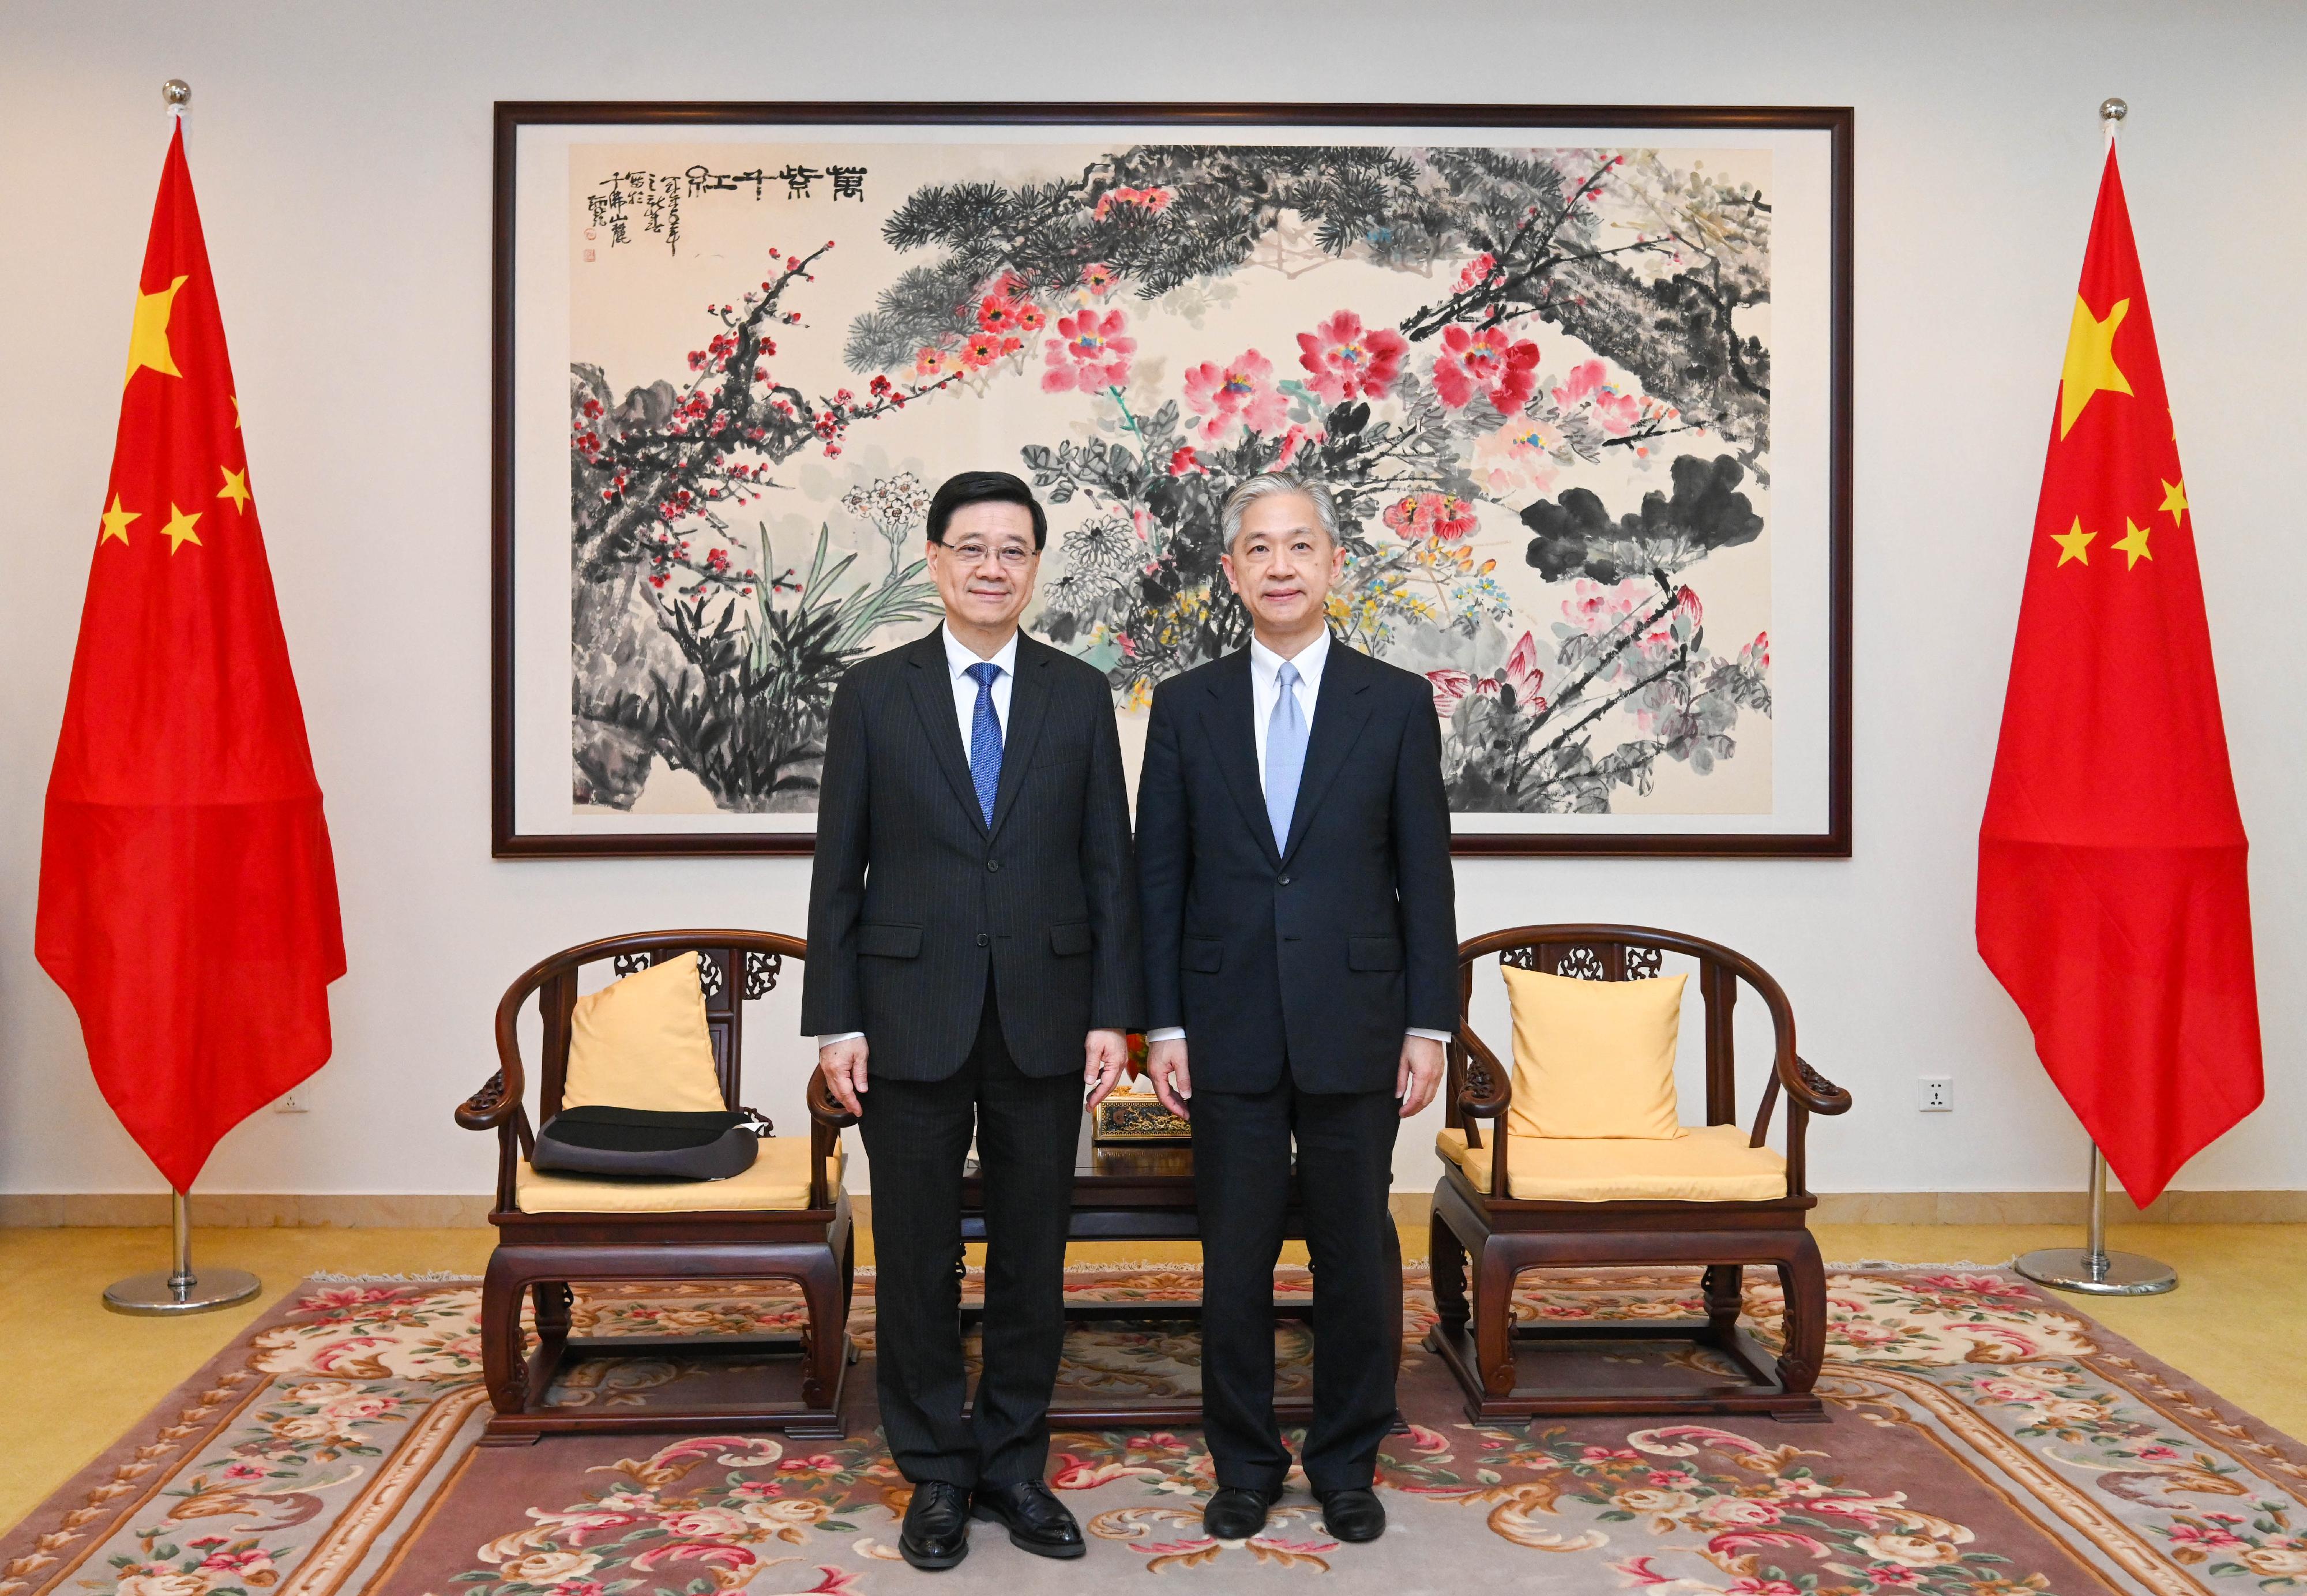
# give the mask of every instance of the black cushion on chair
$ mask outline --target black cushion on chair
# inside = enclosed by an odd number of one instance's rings
[[[759,1139],[769,1128],[751,1111],[683,1112],[639,1110],[586,1104],[562,1111],[537,1131],[531,1163],[538,1171],[702,1180],[726,1179],[750,1170],[759,1154]]]

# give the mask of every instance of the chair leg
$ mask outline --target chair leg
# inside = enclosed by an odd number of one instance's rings
[[[807,1406],[819,1409],[829,1408],[840,1384],[846,1344],[845,1275],[829,1249],[811,1263],[800,1279],[807,1308],[802,1401]]]
[[[570,1327],[574,1291],[566,1283],[541,1281],[531,1283],[530,1293],[534,1304],[536,1329],[541,1340],[565,1340]]]
[[[501,1251],[493,1256],[484,1280],[482,1297],[482,1344],[485,1384],[494,1412],[505,1415],[519,1414],[527,1408],[527,1351],[519,1317],[525,1284]]]
[[[1742,1304],[1743,1286],[1743,1266],[1738,1265],[1715,1265],[1708,1267],[1703,1274],[1701,1288],[1708,1317],[1706,1328],[1702,1339],[1715,1347],[1730,1346]]]
[[[1476,1343],[1476,1360],[1486,1394],[1496,1398],[1509,1395],[1515,1389],[1516,1373],[1513,1348],[1513,1290],[1517,1273],[1508,1249],[1497,1235],[1484,1237],[1478,1253],[1471,1309]]]
[[[1429,1219],[1429,1277],[1439,1319],[1434,1334],[1444,1338],[1462,1335],[1469,1320],[1466,1250],[1437,1206]]]
[[[1814,1240],[1806,1230],[1797,1235],[1789,1257],[1777,1264],[1785,1301],[1783,1350],[1776,1366],[1783,1388],[1791,1394],[1812,1392],[1822,1362],[1826,1320],[1826,1292],[1822,1263]]]

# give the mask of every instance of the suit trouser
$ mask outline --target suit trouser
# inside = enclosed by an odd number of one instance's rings
[[[1077,1074],[1031,1078],[1018,1070],[1002,1037],[991,980],[978,1034],[969,1057],[954,1075],[937,1082],[900,1081],[870,1075],[860,1129],[870,1163],[876,1270],[877,1388],[884,1431],[899,1470],[910,1481],[944,1480],[966,1489],[1042,1480],[1048,1455],[1048,1412],[1064,1334],[1063,1273],[1084,1091]],[[964,1418],[965,1377],[959,1326],[962,1180],[973,1124],[982,1176],[988,1241],[982,1372],[972,1416]]]
[[[1308,1483],[1319,1493],[1372,1485],[1377,1451],[1394,1418],[1403,1300],[1399,1241],[1389,1206],[1392,1151],[1399,1127],[1399,1101],[1389,1093],[1311,1094],[1298,1090],[1285,1068],[1276,1086],[1258,1094],[1196,1091],[1191,1107],[1196,1190],[1204,1255],[1203,1373],[1205,1429],[1219,1485],[1279,1492],[1291,1463],[1274,1414],[1274,1272],[1282,1243],[1294,1135],[1304,1223],[1313,1267],[1314,1418],[1304,1440],[1303,1463]]]

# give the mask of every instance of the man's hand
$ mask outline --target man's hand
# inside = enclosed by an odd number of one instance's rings
[[[1190,1119],[1188,1103],[1192,1094],[1186,1039],[1176,1038],[1149,1043],[1147,1067],[1158,1100],[1168,1111],[1181,1119]]]
[[[862,1116],[861,1096],[868,1091],[867,1077],[868,1042],[862,1036],[819,1048],[819,1067],[834,1098],[848,1113]]]
[[[1100,1029],[1087,1032],[1085,1041],[1085,1084],[1089,1089],[1084,1112],[1093,1113],[1115,1086],[1126,1065],[1128,1051],[1127,1035],[1119,1030]]]
[[[1405,1036],[1399,1065],[1395,1094],[1402,1102],[1400,1117],[1406,1120],[1421,1111],[1432,1102],[1443,1074],[1445,1051],[1442,1043],[1428,1037]]]

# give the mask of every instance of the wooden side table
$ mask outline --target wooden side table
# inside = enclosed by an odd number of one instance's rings
[[[1069,1240],[1198,1240],[1201,1234],[1195,1204],[1192,1149],[1183,1145],[1093,1146],[1085,1139],[1076,1163]],[[1051,1424],[1063,1428],[1199,1424],[1203,1417],[1198,1395],[1137,1403],[1106,1401],[1066,1403],[1061,1399],[1049,1410]],[[1192,1301],[1092,1302],[1068,1306],[1068,1319],[1093,1323],[1148,1320],[1199,1322],[1203,1304]],[[986,1240],[982,1185],[973,1159],[964,1174],[962,1235],[965,1242]],[[1284,1425],[1303,1424],[1312,1418],[1308,1398],[1276,1398],[1276,1418]],[[1309,1297],[1275,1297],[1276,1318],[1305,1319],[1312,1314]],[[1284,1222],[1284,1236],[1302,1240],[1304,1233],[1293,1170],[1291,1199]],[[971,1303],[961,1310],[965,1326],[982,1319],[982,1307]]]

